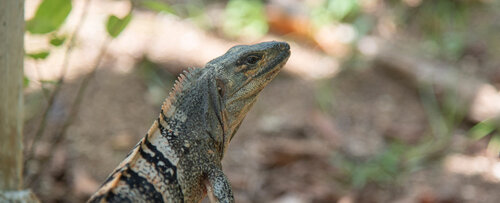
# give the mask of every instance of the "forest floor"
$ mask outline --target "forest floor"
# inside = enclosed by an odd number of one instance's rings
[[[292,42],[292,57],[282,73],[262,92],[257,102],[247,116],[229,147],[223,162],[224,172],[230,179],[237,202],[275,202],[279,203],[316,202],[499,202],[500,192],[500,161],[485,152],[488,139],[474,141],[465,136],[472,123],[463,121],[451,134],[448,147],[432,160],[408,169],[397,160],[400,154],[419,144],[432,129],[420,92],[406,85],[402,80],[377,69],[376,64],[366,63],[359,68],[345,69],[327,78],[315,79],[301,76],[301,70],[293,69],[303,63],[328,67],[331,61],[311,61],[311,56],[323,56],[317,49]],[[187,67],[200,67],[210,59],[222,54],[232,45],[240,43],[223,39],[199,29],[182,19],[138,13],[123,35],[111,43],[109,50],[86,91],[79,113],[62,142],[58,146],[47,165],[27,164],[27,174],[40,176],[31,186],[43,202],[85,202],[145,133],[157,116],[160,106],[171,87],[177,74]],[[102,40],[101,25],[104,21],[106,5],[95,5],[88,20],[83,26],[78,49],[75,51],[68,79],[50,115],[46,135],[38,142],[35,159],[43,159],[50,150],[54,129],[63,122],[83,76],[89,72]],[[28,116],[24,131],[28,140],[32,139],[39,122],[39,116],[46,102],[38,85],[33,83],[26,91],[27,112],[35,112]],[[58,51],[44,65],[26,61],[26,74],[32,77],[56,78],[59,71],[56,67],[61,59],[63,51]],[[30,41],[35,47],[40,39]],[[284,39],[269,35],[268,39]],[[176,40],[180,35],[184,41]],[[331,65],[332,70],[339,67]]]

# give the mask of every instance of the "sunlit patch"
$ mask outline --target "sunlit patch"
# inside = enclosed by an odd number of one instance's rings
[[[487,119],[491,119],[500,114],[500,92],[493,86],[488,84],[484,84],[476,90],[476,94],[471,105],[470,114],[471,118],[477,121],[482,121]]]
[[[494,164],[493,169],[493,173],[494,177],[498,179],[499,181],[500,179],[500,162],[498,162]]]
[[[444,164],[444,168],[448,171],[459,174],[469,176],[480,176],[488,181],[495,182],[500,182],[500,162],[496,159],[483,156],[470,156],[455,154],[457,155],[451,155],[445,159]]]

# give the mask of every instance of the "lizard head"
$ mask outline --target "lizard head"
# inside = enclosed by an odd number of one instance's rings
[[[230,49],[223,55],[207,63],[207,67],[211,67],[216,71],[215,80],[220,101],[222,108],[222,120],[225,130],[224,145],[227,145],[232,138],[247,113],[255,102],[258,94],[272,79],[274,79],[288,59],[290,55],[290,47],[287,43],[274,41],[270,42],[265,42],[253,45],[241,45],[235,46]]]

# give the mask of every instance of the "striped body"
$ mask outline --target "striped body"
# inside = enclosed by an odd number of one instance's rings
[[[145,136],[134,148],[122,163],[117,167],[100,188],[91,198],[88,202],[199,202],[208,194],[212,202],[234,202],[234,200],[229,182],[222,171],[221,160],[230,141],[248,111],[256,100],[258,94],[277,74],[286,61],[290,53],[288,44],[280,42],[267,42],[254,45],[234,47],[222,56],[209,62],[204,68],[191,70],[181,75],[175,85],[173,90],[162,106],[159,117],[155,121]]]

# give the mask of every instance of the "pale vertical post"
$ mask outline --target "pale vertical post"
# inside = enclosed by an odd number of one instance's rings
[[[22,190],[23,184],[22,174],[23,160],[22,142],[23,138],[22,130],[23,128],[23,69],[24,47],[24,0],[0,0],[0,202],[37,202],[36,197],[28,190]]]
[[[23,110],[23,97],[22,93],[23,83],[23,61],[24,11],[24,1],[14,0],[2,0],[0,3],[0,101],[0,189],[5,190],[14,190],[21,189],[22,179],[22,130],[23,122],[22,118]]]

